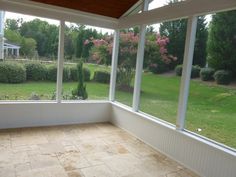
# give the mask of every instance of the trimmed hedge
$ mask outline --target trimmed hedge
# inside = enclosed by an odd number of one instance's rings
[[[191,78],[196,78],[200,76],[200,70],[201,70],[200,66],[196,65],[193,65],[192,67],[191,74]],[[183,66],[181,65],[177,65],[175,68],[175,72],[177,76],[182,76]]]
[[[196,65],[193,65],[192,67],[191,74],[191,78],[198,78],[200,75],[200,70],[201,70],[200,66]]]
[[[7,83],[22,83],[26,81],[26,70],[22,64],[13,63],[7,62],[0,62],[0,82]]]
[[[212,68],[202,68],[200,72],[200,77],[202,81],[209,81],[214,80],[214,74],[215,70]]]
[[[57,66],[56,65],[51,65],[53,66],[49,66],[47,69],[47,78],[46,76],[47,80],[52,81],[56,81],[57,79]]]
[[[230,84],[230,83],[232,79],[232,73],[230,71],[224,70],[219,70],[215,72],[214,77],[216,81],[217,84],[226,85]]]
[[[178,76],[182,76],[182,65],[177,65],[175,68],[176,75]]]
[[[71,80],[70,73],[70,68],[66,66],[63,68],[63,82],[67,82]]]
[[[70,77],[72,81],[78,81],[78,74],[77,67],[70,67]],[[91,73],[89,69],[87,68],[83,68],[84,76],[84,81],[90,81]]]
[[[46,66],[40,63],[36,63],[37,62],[33,63],[29,63],[25,64],[26,72],[27,80],[37,81],[42,80],[46,80],[47,70]]]
[[[94,74],[94,80],[95,82],[104,83],[109,83],[110,81],[110,73],[106,71],[95,71]]]

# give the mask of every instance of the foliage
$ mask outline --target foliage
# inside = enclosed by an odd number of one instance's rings
[[[22,23],[19,30],[21,35],[27,38],[33,38],[37,43],[37,49],[39,56],[42,56],[47,57],[53,59],[57,55],[58,45],[58,37],[59,31],[57,26],[55,25],[49,24],[48,22],[40,20],[41,19],[34,19],[34,20]]]
[[[31,80],[33,81],[46,80],[47,70],[46,66],[38,62],[33,62],[35,63],[27,63],[25,64],[27,79],[27,81]]]
[[[0,62],[0,82],[5,83],[21,83],[26,81],[26,71],[22,64],[19,64],[7,62]]]
[[[103,83],[109,83],[110,79],[110,73],[106,71],[98,70],[94,72],[94,76],[93,80],[96,82]]]
[[[64,66],[63,71],[63,82],[67,82],[71,80],[70,73],[70,68],[66,66]]]
[[[212,68],[202,68],[200,72],[200,77],[202,81],[207,81],[214,80],[214,77],[213,77],[215,70]]]
[[[191,74],[191,78],[198,78],[200,75],[200,70],[201,70],[200,66],[196,65],[193,65],[192,67]]]
[[[232,75],[231,71],[223,70],[219,70],[215,72],[214,77],[216,81],[217,84],[227,85],[230,84],[230,83],[232,79]]]
[[[54,83],[57,79],[57,66],[56,65],[52,65],[48,67],[47,70],[47,78],[46,76],[47,80],[52,81],[54,81]]]
[[[26,57],[27,57],[31,58],[35,56],[37,43],[33,38],[28,38],[22,37],[18,31],[13,31],[10,29],[6,29],[5,32],[5,36],[8,40],[8,41],[16,44],[21,46],[20,50],[20,54]]]
[[[78,77],[78,85],[76,89],[72,91],[72,94],[73,96],[78,98],[79,99],[85,100],[89,97],[88,96],[86,89],[86,85],[84,83],[84,77],[83,66],[83,62],[79,62],[77,65]]]
[[[33,92],[30,97],[29,100],[40,100],[40,97],[37,93]]]
[[[176,75],[178,76],[182,76],[182,72],[183,66],[181,65],[177,65],[175,68]]]
[[[167,71],[171,69],[171,63],[177,60],[177,58],[172,55],[169,55],[167,50],[166,47],[169,42],[169,40],[168,38],[164,36],[162,37],[158,34],[156,34],[154,39],[151,39],[146,42],[144,60],[146,62],[143,62],[148,64],[144,64],[144,66],[147,65],[149,70],[154,73],[162,73]]]
[[[72,81],[78,81],[78,74],[77,67],[73,67],[75,66],[71,67],[70,68],[70,77]],[[83,69],[84,77],[84,81],[90,81],[91,73],[89,69],[84,67]]]
[[[180,19],[178,20],[165,22],[161,23],[160,28],[160,32],[161,36],[166,36],[169,38],[170,42],[167,46],[169,53],[177,57],[177,58],[176,62],[173,62],[173,67],[177,64],[182,64],[183,62],[185,43],[185,41],[187,29],[187,19]],[[199,16],[198,18],[197,27],[196,38],[193,62],[194,65],[205,66],[206,60],[206,43],[208,34],[206,26],[205,17],[206,16]],[[171,4],[180,1],[178,0],[172,0],[168,3]]]
[[[216,14],[212,16],[212,20],[210,25],[210,29],[208,41],[208,48],[207,46],[208,54],[208,60],[209,66],[215,69],[216,70],[229,70],[234,74],[232,75],[236,75],[236,69],[235,65],[236,61],[236,55],[235,51],[236,47],[236,32],[235,34],[236,28],[236,10],[232,11],[231,11],[216,13]]]

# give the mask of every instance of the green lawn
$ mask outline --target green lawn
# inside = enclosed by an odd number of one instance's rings
[[[196,80],[192,80],[191,84],[187,115],[186,124],[186,129],[187,129],[215,140],[230,146],[236,148],[236,89],[231,89],[219,86],[211,86]],[[143,77],[140,110],[172,123],[175,123],[176,119],[178,100],[180,82],[180,78],[174,76],[156,75],[145,73]],[[44,99],[51,99],[56,87],[56,83],[48,82],[28,82],[21,84],[0,84],[0,98],[5,99],[7,94],[7,99],[17,99],[21,100],[30,98],[30,95],[34,92],[41,96]],[[90,100],[107,99],[109,90],[109,86],[105,84],[101,84],[92,82],[87,82],[87,89]],[[116,99],[124,104],[131,105],[132,101],[132,94],[126,92],[116,91]],[[76,87],[76,83],[69,82],[63,84],[64,93],[69,93],[72,89]],[[201,129],[201,132],[196,130]],[[95,65],[93,69],[95,71]]]

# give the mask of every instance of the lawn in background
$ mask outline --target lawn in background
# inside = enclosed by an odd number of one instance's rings
[[[186,129],[195,132],[232,147],[236,148],[236,89],[231,89],[226,87],[211,85],[195,80],[191,80],[191,83],[186,122]],[[143,73],[141,100],[140,110],[144,112],[169,122],[175,124],[177,112],[180,82],[180,77],[161,75],[156,75],[149,73]],[[22,100],[29,99],[33,92],[37,93],[42,99],[51,99],[56,87],[56,83],[50,82],[27,82],[22,84],[4,84],[0,83],[0,98],[4,100],[4,96],[8,95],[8,99],[14,100],[17,99]],[[109,85],[92,82],[86,82],[89,100],[101,100],[108,99]],[[123,104],[131,105],[132,93],[117,91],[116,95]],[[63,86],[64,93],[69,93],[76,87],[77,83],[75,82],[65,82]],[[92,71],[96,70],[95,65],[87,65]]]

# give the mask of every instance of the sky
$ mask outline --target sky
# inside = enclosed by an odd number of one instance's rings
[[[5,15],[5,19],[8,18],[12,19],[16,19],[23,18],[24,21],[30,21],[36,18],[38,18],[42,20],[46,21],[51,24],[59,25],[59,21],[57,20],[43,18],[32,16],[20,14],[10,12],[6,12]],[[153,0],[149,5],[149,10],[151,10],[165,5],[170,0]],[[97,30],[99,32],[105,33],[109,33],[109,34],[113,33],[113,30],[109,29],[101,28],[97,27],[87,26],[87,28],[93,28]],[[156,31],[158,30],[159,26],[159,24],[156,24],[152,25]],[[208,22],[212,19],[211,18],[210,16],[207,16],[207,20]],[[70,26],[72,24],[70,23],[66,23],[66,25]]]

